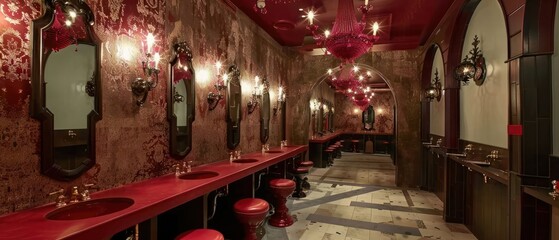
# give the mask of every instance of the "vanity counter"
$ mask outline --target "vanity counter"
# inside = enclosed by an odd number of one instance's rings
[[[449,158],[457,162],[463,166],[468,168],[483,175],[485,175],[491,179],[493,179],[507,186],[508,186],[509,182],[509,173],[500,169],[489,166],[481,166],[477,164],[470,162],[471,161],[478,161],[482,162],[486,160],[477,158],[471,159],[467,159],[455,156],[449,156]]]
[[[13,213],[0,217],[0,239],[105,239],[126,228],[156,216],[168,210],[185,203],[256,172],[260,170],[294,157],[307,151],[307,146],[297,146],[283,147],[281,153],[262,153],[258,152],[242,155],[242,158],[258,159],[253,163],[231,163],[227,160],[194,167],[191,172],[202,171],[213,171],[220,174],[211,178],[195,180],[182,180],[176,177],[174,173],[98,192],[92,194],[92,199],[123,197],[134,199],[134,204],[126,209],[106,215],[78,220],[46,220],[45,215],[56,209],[53,203]]]

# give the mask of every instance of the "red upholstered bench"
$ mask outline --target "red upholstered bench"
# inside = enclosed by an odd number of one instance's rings
[[[209,229],[194,229],[196,230],[191,230],[181,234],[174,239],[176,240],[224,240],[224,236],[219,232],[215,230]]]

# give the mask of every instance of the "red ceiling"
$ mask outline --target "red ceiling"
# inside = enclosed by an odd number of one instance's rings
[[[379,21],[381,28],[380,39],[375,46],[375,50],[390,50],[413,49],[425,42],[454,0],[370,0],[368,4],[374,7],[367,16],[368,22]],[[309,36],[310,32],[306,29],[307,21],[300,16],[305,13],[299,12],[300,8],[305,10],[314,9],[318,13],[316,20],[321,29],[331,29],[337,10],[338,0],[266,0],[267,14],[254,11],[255,0],[229,0],[245,13],[279,43],[285,46],[301,47],[305,44],[314,47],[309,41],[304,41],[305,36]],[[355,0],[354,3],[356,8],[365,2],[362,0]],[[289,2],[287,3],[274,3],[276,2]],[[359,12],[358,18],[362,17]]]

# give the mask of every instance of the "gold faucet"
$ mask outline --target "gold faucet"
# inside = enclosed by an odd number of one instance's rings
[[[74,186],[70,189],[66,190],[62,188],[62,189],[52,192],[48,194],[49,196],[57,194],[61,194],[57,197],[56,206],[58,208],[63,207],[69,204],[77,203],[81,201],[86,201],[91,199],[90,194],[88,188],[92,187],[95,184],[84,184],[83,186],[84,190],[81,194],[78,187],[79,186]],[[69,199],[69,201],[66,200]]]
[[[490,154],[485,157],[492,160],[496,160],[500,157],[499,156],[498,150],[492,150]]]

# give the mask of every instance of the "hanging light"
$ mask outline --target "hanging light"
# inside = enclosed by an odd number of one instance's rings
[[[371,35],[363,33],[366,27],[366,16],[370,9],[367,0],[359,9],[362,13],[362,18],[360,22],[356,19],[353,0],[339,0],[338,5],[338,13],[331,32],[321,34],[317,33],[318,27],[314,22],[315,13],[311,10],[306,14],[310,25],[306,27],[312,32],[312,34],[318,45],[323,45],[327,50],[327,52],[342,60],[345,63],[352,62],[357,58],[368,51],[379,38],[377,34],[379,29],[379,24],[375,22],[372,26],[373,34]]]

